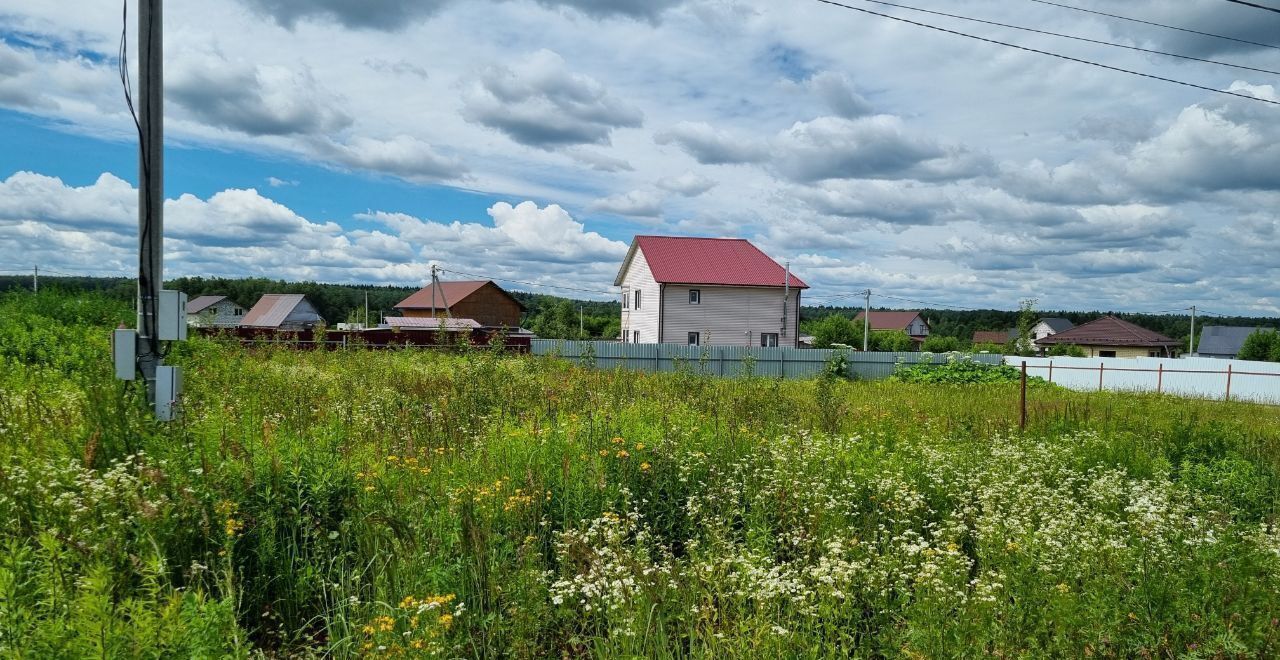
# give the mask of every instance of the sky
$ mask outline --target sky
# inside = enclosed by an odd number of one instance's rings
[[[1194,88],[963,37],[811,0],[170,0],[165,3],[165,273],[419,286],[437,263],[449,278],[501,277],[510,288],[604,299],[634,234],[747,237],[810,284],[809,304],[858,304],[869,287],[883,306],[941,305],[1009,309],[1032,297],[1040,308],[1156,312],[1195,306],[1221,314],[1280,315],[1280,102],[1280,77],[1280,14],[1220,0],[1060,0],[1064,4],[1232,37],[1234,41],[1120,20],[1032,0],[915,0],[910,6],[1236,65],[1226,66],[1089,43],[854,0],[845,4],[991,39],[1198,85]],[[117,70],[123,6],[112,2],[0,0],[0,271],[134,276],[137,269],[137,145]],[[136,73],[136,0],[129,0],[128,65]]]

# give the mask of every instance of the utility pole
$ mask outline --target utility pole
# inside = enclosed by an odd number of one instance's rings
[[[163,79],[162,0],[139,0],[138,30],[139,56],[139,103],[137,109],[140,139],[139,228],[138,318],[137,363],[146,383],[149,401],[154,406],[156,399],[155,378],[162,359],[158,331],[158,316],[163,278]]]
[[[579,332],[579,336],[582,336],[584,333],[584,322],[583,307],[579,306],[580,325]]]
[[[35,265],[33,269],[33,293],[38,293],[38,265]]]
[[[364,293],[364,327],[367,328],[369,327],[369,314],[368,297],[368,293],[366,290]]]
[[[1191,314],[1191,326],[1189,342],[1189,349],[1188,353],[1192,355],[1195,353],[1195,331],[1196,305],[1192,305],[1190,308]]]
[[[869,345],[869,327],[870,307],[871,289],[866,289],[863,293],[865,298],[864,319],[864,331],[863,352],[867,352]]]

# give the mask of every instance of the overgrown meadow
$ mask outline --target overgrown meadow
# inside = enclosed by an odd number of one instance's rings
[[[1029,428],[1018,431],[1017,384],[797,381],[601,372],[554,360],[472,351],[314,352],[193,340],[174,348],[169,360],[187,369],[184,421],[163,426],[147,421],[134,388],[111,379],[107,334],[130,310],[91,295],[14,293],[0,299],[0,653],[19,658],[320,656],[887,657],[1058,656],[1262,657],[1280,654],[1280,413],[1276,408],[1141,395],[1072,393],[1042,384],[1032,388]]]

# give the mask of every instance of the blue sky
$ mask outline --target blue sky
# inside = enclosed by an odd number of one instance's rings
[[[1199,306],[1224,313],[1280,314],[1276,252],[1280,238],[1280,104],[1280,75],[1166,58],[865,4],[872,9],[988,37],[1242,94],[1240,98],[1148,80],[944,34],[815,2],[775,3],[759,0],[387,0],[373,4],[290,0],[171,0],[166,3],[166,272],[412,285],[425,280],[431,265],[553,286],[588,288],[605,297],[631,236],[648,233],[747,237],[815,285],[809,300],[837,302],[858,289],[963,307],[1015,308],[1020,299],[1037,298],[1042,307],[1149,311]],[[0,2],[0,264],[38,262],[50,270],[129,274],[136,238],[135,148],[116,72],[121,7],[108,2]],[[1280,72],[1280,51],[1031,3],[968,0],[924,7]],[[1138,18],[1261,42],[1280,40],[1280,15],[1209,0],[1132,0],[1124,12]],[[1103,9],[1104,0],[1078,0],[1075,6]]]

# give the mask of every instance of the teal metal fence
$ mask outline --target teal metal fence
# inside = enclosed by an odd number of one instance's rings
[[[671,372],[686,368],[697,373],[731,377],[752,373],[759,376],[791,378],[807,378],[820,374],[837,350],[730,346],[693,346],[678,344],[636,344],[601,341],[575,341],[544,339],[533,339],[531,345],[533,355],[557,356],[582,364],[593,364],[596,368],[609,370],[619,368],[634,370]],[[911,352],[867,352],[845,351],[850,376],[859,379],[877,379],[890,377],[899,363],[912,364],[923,362],[944,363],[949,359],[948,355]],[[972,360],[989,364],[1001,364],[1003,356],[995,354],[974,354]]]

